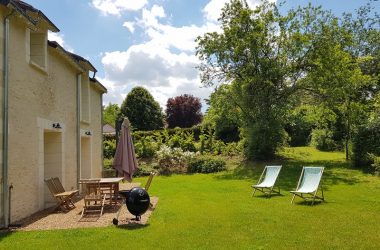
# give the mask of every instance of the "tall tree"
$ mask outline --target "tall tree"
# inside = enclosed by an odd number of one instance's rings
[[[109,125],[115,126],[115,122],[120,112],[120,107],[116,104],[109,103],[108,105],[104,107],[103,112],[103,123],[106,124],[111,124]]]
[[[231,85],[223,84],[216,89],[210,96],[209,100],[207,100],[209,107],[204,117],[203,124],[210,124],[214,129],[216,138],[221,139],[227,142],[237,140],[239,139],[239,128],[242,124],[241,113],[240,109],[232,101],[231,103],[231,98],[234,98],[231,92]]]
[[[315,48],[310,56],[313,66],[313,70],[308,73],[306,80],[309,81],[314,91],[319,93],[320,101],[322,103],[334,111],[339,119],[343,121],[343,127],[341,130],[344,134],[346,158],[349,159],[349,145],[353,131],[357,129],[358,125],[365,123],[369,115],[372,108],[372,101],[374,96],[379,90],[378,78],[379,72],[380,24],[379,17],[375,15],[371,18],[371,6],[367,5],[360,8],[357,12],[354,19],[351,14],[345,14],[342,20],[333,17],[332,22],[324,23],[321,30],[317,33],[318,37],[315,43]]]
[[[131,123],[132,127],[136,130],[154,130],[163,128],[163,115],[160,107],[157,101],[155,101],[152,95],[145,88],[141,87],[134,87],[128,94],[123,102],[121,106],[121,116],[127,117]]]
[[[232,96],[229,100],[241,109],[243,120],[243,131],[248,142],[247,157],[263,159],[273,157],[277,148],[282,142],[284,134],[284,127],[283,123],[285,114],[288,108],[290,96],[302,87],[302,79],[310,66],[308,59],[309,51],[313,49],[314,33],[320,28],[320,24],[331,18],[329,15],[318,8],[308,7],[290,11],[287,15],[282,16],[276,5],[266,1],[254,11],[249,8],[246,1],[232,0],[223,9],[220,19],[222,31],[221,33],[208,33],[198,38],[197,55],[203,63],[200,66],[202,82],[206,85],[213,85],[225,82],[230,83]]]
[[[169,128],[179,127],[184,128],[192,127],[194,125],[199,124],[202,120],[202,116],[201,109],[202,105],[200,100],[201,99],[188,94],[177,96],[173,98],[169,98],[167,102],[166,109],[166,120]]]

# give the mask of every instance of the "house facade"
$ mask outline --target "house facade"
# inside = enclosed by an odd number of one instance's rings
[[[78,189],[78,182],[80,178],[100,177],[102,169],[102,95],[107,91],[95,78],[96,69],[88,60],[67,51],[54,41],[48,41],[47,37],[48,31],[59,32],[58,28],[39,10],[19,0],[0,0],[0,57],[0,67],[2,74],[0,81],[0,109],[2,114],[0,120],[0,162],[1,166],[0,177],[0,227],[7,227],[9,224],[55,204],[43,179],[59,177],[66,190]]]

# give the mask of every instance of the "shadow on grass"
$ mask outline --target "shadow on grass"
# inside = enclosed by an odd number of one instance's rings
[[[275,199],[277,197],[281,197],[285,196],[283,194],[273,193],[272,192],[271,196],[270,196],[263,194],[254,194],[256,195],[252,197],[255,198],[266,199],[270,199],[274,198]]]
[[[136,230],[143,229],[149,226],[149,224],[142,224],[135,222],[129,222],[129,223],[116,226],[116,228],[120,229],[129,230]]]
[[[283,190],[291,191],[295,189],[301,174],[302,167],[307,166],[323,166],[325,169],[322,180],[322,183],[325,190],[328,190],[328,186],[335,185],[342,183],[349,185],[353,185],[363,181],[353,174],[350,170],[352,170],[348,162],[330,161],[297,161],[283,158],[265,162],[251,161],[241,161],[234,169],[215,176],[215,178],[222,180],[250,180],[254,185],[258,182],[263,170],[266,165],[282,165],[283,167],[278,177],[276,184],[278,186]]]
[[[312,204],[312,201],[298,200],[300,201],[293,201],[295,202],[291,205],[298,205],[312,207],[322,205],[327,202],[318,200],[314,201],[314,204]]]
[[[15,232],[10,229],[0,229],[0,242],[7,237],[14,233]]]

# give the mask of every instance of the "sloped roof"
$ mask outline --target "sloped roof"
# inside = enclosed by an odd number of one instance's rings
[[[85,59],[80,56],[70,52],[66,50],[55,41],[49,41],[48,39],[48,46],[49,46],[56,49],[75,66],[79,69],[83,71],[86,70],[82,64],[79,62],[82,60],[86,60],[89,64],[90,62],[89,61]],[[107,93],[107,89],[95,78],[89,78],[90,81],[94,83],[94,84],[101,92],[106,93]]]
[[[91,78],[90,76],[89,80],[95,84],[95,85],[101,92],[106,93],[107,93],[107,88],[99,82],[96,78]]]
[[[1,4],[5,6],[11,6],[19,13],[23,16],[29,21],[35,25],[37,25],[39,21],[36,17],[37,17],[41,18],[47,22],[50,30],[54,32],[59,32],[59,30],[57,26],[41,11],[35,8],[31,5],[22,1],[18,0],[0,0],[0,4]]]
[[[66,52],[72,55],[71,56],[75,59],[75,60],[79,62],[83,62],[89,70],[92,70],[93,72],[97,72],[97,70],[91,63],[91,62],[81,56],[78,55],[71,52]]]
[[[103,134],[108,134],[112,135],[110,134],[115,134],[116,132],[114,127],[109,124],[105,124],[103,127]]]
[[[63,56],[71,62],[74,66],[82,71],[82,72],[86,70],[75,60],[74,59],[68,51],[67,51],[55,41],[53,41],[47,40],[48,46],[49,46],[53,48],[58,50],[62,56]]]

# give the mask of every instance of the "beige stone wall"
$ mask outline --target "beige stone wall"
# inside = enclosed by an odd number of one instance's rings
[[[11,17],[10,27],[9,96],[9,159],[8,174],[9,184],[13,184],[11,207],[11,222],[15,221],[54,204],[53,200],[43,180],[52,177],[59,177],[66,190],[77,189],[77,121],[77,74],[83,72],[55,49],[47,46],[45,62],[47,64],[42,66],[30,61],[30,33],[24,19],[18,17]],[[82,170],[91,177],[100,177],[102,164],[101,153],[102,138],[101,131],[101,92],[92,87],[87,72],[82,75],[82,82],[88,86],[88,93],[84,101],[88,102],[88,114],[85,122],[80,122],[81,141],[85,146],[86,152],[82,151]],[[3,78],[0,76],[0,108],[2,108],[3,84]],[[3,46],[0,46],[0,69],[3,69]],[[3,22],[0,26],[0,41],[3,41]],[[4,8],[0,7],[0,19],[4,20]],[[59,123],[62,128],[58,129],[52,127],[52,123]],[[2,120],[0,120],[0,134],[2,139]],[[90,131],[92,135],[86,135],[85,131]],[[3,149],[0,139],[0,151]],[[46,33],[46,30],[37,30]],[[0,163],[2,162],[0,154]]]
[[[94,83],[90,82],[90,91],[91,109],[90,122],[90,126],[92,133],[92,153],[93,157],[92,162],[92,171],[96,177],[101,177],[102,171],[102,149],[103,151],[102,144],[102,103],[101,94],[99,90],[94,87]]]
[[[88,75],[85,75],[82,79],[82,87],[81,89],[86,91],[86,93],[81,93],[82,96],[85,96],[84,100],[88,103],[88,107],[81,106],[82,114],[87,113],[81,120],[81,136],[82,168],[81,172],[82,178],[96,178],[101,177],[102,169],[102,140],[101,123],[102,125],[101,116],[102,109],[101,102],[101,92],[94,87],[94,83],[89,80]],[[92,135],[86,135],[89,131]],[[85,159],[90,158],[89,162]],[[89,167],[91,169],[86,169]]]
[[[0,77],[0,108],[1,112],[0,119],[0,164],[1,167],[3,164],[3,140],[2,142],[3,134],[3,117],[2,113],[3,107],[3,88],[4,84],[3,81],[3,77]],[[3,45],[4,38],[4,26],[2,22],[1,21],[0,28],[0,58],[2,59],[4,55],[3,52],[4,43]],[[5,222],[4,221],[4,214],[2,201],[0,201],[0,219],[0,224]],[[3,196],[4,195],[3,184],[4,183],[0,182],[0,200]],[[4,8],[0,8],[0,20],[4,20],[4,16],[5,10]],[[3,60],[0,60],[0,72],[3,72]],[[0,177],[1,181],[3,179],[2,172],[0,169]]]
[[[10,49],[10,57],[9,121],[9,182],[14,186],[11,203],[12,207],[12,221],[22,218],[47,206],[45,197],[49,197],[43,179],[58,176],[66,189],[76,188],[76,77],[77,71],[61,56],[49,47],[47,52],[47,72],[29,63],[26,56],[28,45],[27,28],[23,23],[12,19],[11,25],[10,41],[12,45]],[[54,145],[53,149],[49,151],[53,144],[46,143],[51,136],[47,133],[56,133],[56,142],[62,145]],[[52,123],[59,122],[63,129],[52,129]]]

